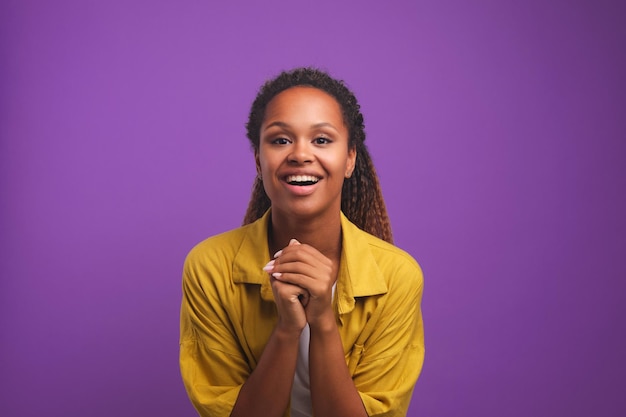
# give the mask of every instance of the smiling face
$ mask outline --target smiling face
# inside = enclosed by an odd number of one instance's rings
[[[255,156],[265,190],[271,201],[274,214],[310,218],[318,216],[337,216],[341,208],[341,193],[344,179],[353,172],[356,156],[355,148],[349,149],[348,143],[349,133],[344,123],[340,106],[333,97],[316,88],[300,86],[288,89],[275,96],[267,106],[261,127],[259,148]]]

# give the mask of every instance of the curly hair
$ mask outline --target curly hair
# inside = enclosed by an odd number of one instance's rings
[[[356,149],[356,165],[351,177],[344,180],[342,191],[341,209],[348,219],[363,230],[388,242],[393,243],[390,223],[377,175],[371,158],[365,143],[364,119],[355,96],[341,80],[334,79],[325,72],[318,69],[306,67],[283,72],[263,85],[252,105],[246,126],[248,138],[255,152],[259,152],[260,132],[267,106],[273,98],[283,91],[296,86],[306,86],[316,88],[332,96],[340,105],[344,122],[349,132],[349,147]],[[253,186],[251,199],[245,215],[243,224],[247,224],[259,219],[272,204],[264,189],[262,180],[257,177]]]

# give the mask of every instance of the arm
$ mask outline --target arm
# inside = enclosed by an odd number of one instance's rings
[[[299,335],[276,328],[269,340],[258,365],[241,388],[240,392],[230,417],[252,417],[257,416],[261,417],[282,416],[287,408],[289,401],[296,364]]]
[[[210,270],[222,270],[223,266],[210,267],[205,257],[198,259],[196,254],[190,254],[185,264],[183,279],[183,298],[181,308],[180,364],[182,377],[190,399],[201,416],[221,417],[242,415],[247,416],[283,416],[289,402],[295,367],[300,333],[306,322],[303,308],[297,297],[304,292],[301,288],[271,280],[279,314],[279,320],[269,337],[257,364],[249,364],[249,353],[244,353],[245,345],[240,342],[242,329],[231,319],[239,314],[231,312],[229,306],[243,300],[231,300],[224,286],[228,280],[214,279]]]
[[[324,282],[324,262],[314,263],[306,253],[287,257],[288,251],[284,250],[277,267],[283,273],[279,278],[305,287],[311,295],[306,310],[311,329],[310,362],[310,373],[313,404],[316,415],[332,416],[337,415],[403,416],[407,412],[412,392],[423,362],[424,348],[422,320],[420,307],[423,282],[421,268],[409,257],[393,257],[386,260],[384,274],[389,277],[387,294],[359,299],[356,312],[364,320],[346,318],[353,329],[342,328],[341,332],[354,337],[347,367],[345,360],[344,351],[335,318],[330,312],[330,289],[326,293]],[[311,309],[314,304],[319,308]]]
[[[311,335],[309,350],[309,367],[312,403],[314,414],[327,417],[340,416],[367,417],[366,411],[346,365],[342,344],[332,307],[332,287],[335,280],[332,262],[311,246],[295,243],[282,250],[272,270],[279,282],[288,283],[307,290],[303,302],[307,321],[310,327]]]
[[[331,309],[329,317],[324,321],[311,326],[310,352],[309,362],[312,402],[315,415],[328,416],[367,416],[364,405],[348,370],[345,359],[341,339],[333,313]]]
[[[361,312],[369,316],[368,321],[362,329],[349,356],[349,369],[366,408],[370,416],[400,417],[406,415],[415,383],[421,370],[424,357],[424,338],[421,311],[420,306],[423,286],[422,273],[415,262],[409,264],[405,263],[393,271],[385,272],[394,277],[388,281],[388,293],[381,297],[371,297],[361,300]]]
[[[303,295],[303,289],[271,278],[272,287],[279,314],[279,320],[258,364],[242,388],[232,413],[230,417],[263,417],[283,415],[289,403],[292,385],[296,366],[300,335],[306,323],[303,307],[298,297]]]
[[[202,264],[188,258],[185,265],[183,276],[183,295],[181,307],[180,342],[180,366],[181,374],[187,393],[195,408],[201,416],[224,417],[229,416],[243,383],[251,371],[244,354],[243,355],[227,312],[219,299],[218,291],[210,280],[210,274]]]

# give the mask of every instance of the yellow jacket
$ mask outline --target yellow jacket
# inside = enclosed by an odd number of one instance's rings
[[[183,295],[181,311],[180,356],[181,373],[189,397],[202,417],[229,417],[242,386],[257,364],[278,318],[268,274],[261,269],[270,259],[267,237],[269,210],[262,218],[251,224],[207,239],[192,249],[185,262],[183,277]],[[414,385],[422,368],[424,353],[423,327],[420,307],[423,283],[422,272],[415,260],[405,252],[357,228],[341,213],[341,222],[343,235],[342,252],[335,296],[333,301],[347,363],[355,385],[370,416],[406,416]]]

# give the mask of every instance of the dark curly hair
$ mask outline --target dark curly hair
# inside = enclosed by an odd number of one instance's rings
[[[248,138],[255,152],[259,152],[260,129],[264,119],[267,106],[274,97],[283,91],[296,86],[306,86],[316,88],[325,92],[336,99],[342,110],[344,122],[349,132],[349,148],[356,148],[356,165],[351,177],[344,180],[342,192],[341,210],[349,220],[365,231],[386,241],[392,243],[391,227],[376,172],[365,143],[364,119],[355,96],[342,81],[334,79],[325,72],[315,68],[298,68],[290,71],[283,72],[263,85],[252,105],[246,126]],[[259,219],[272,204],[264,189],[261,179],[257,177],[254,183],[250,202],[243,223],[247,224]]]

